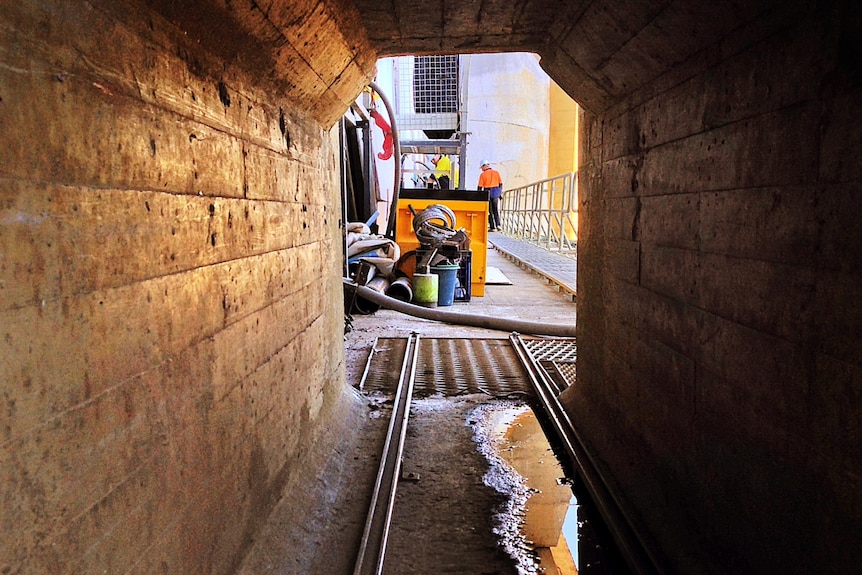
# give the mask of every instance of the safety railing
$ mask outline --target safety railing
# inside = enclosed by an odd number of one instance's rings
[[[500,207],[502,228],[504,233],[535,244],[549,250],[572,256],[576,255],[578,219],[577,173],[569,173],[536,182],[517,188],[504,191],[501,198]]]

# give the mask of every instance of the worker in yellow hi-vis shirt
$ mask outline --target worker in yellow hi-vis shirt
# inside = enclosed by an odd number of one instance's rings
[[[450,183],[451,161],[449,157],[445,155],[436,155],[431,159],[436,168],[435,175],[441,189],[450,189],[451,187]]]

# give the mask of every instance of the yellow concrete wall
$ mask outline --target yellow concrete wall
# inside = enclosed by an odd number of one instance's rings
[[[551,80],[549,92],[550,110],[549,157],[548,178],[569,172],[576,172],[578,163],[578,107],[576,102],[555,83]]]
[[[547,177],[554,177],[571,172],[577,172],[579,152],[579,108],[576,102],[552,80],[550,84],[549,95],[550,120],[549,141],[549,164]],[[577,211],[572,211],[571,216],[574,230],[567,228],[566,233],[570,241],[577,242],[578,216]],[[554,198],[554,208],[559,209],[564,198],[560,195]],[[554,229],[559,233],[561,227],[554,222]],[[577,190],[577,178],[574,183]],[[573,205],[577,207],[577,200]]]
[[[539,65],[537,55],[528,53],[510,54],[476,54],[462,59],[468,73],[466,106],[462,118],[462,129],[469,134],[465,175],[465,188],[475,189],[481,172],[480,163],[486,159],[500,172],[505,189],[519,187],[544,178],[548,159],[548,138],[549,104],[547,97],[549,78]]]

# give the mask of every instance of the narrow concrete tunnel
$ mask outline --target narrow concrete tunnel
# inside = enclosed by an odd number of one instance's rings
[[[658,551],[665,573],[854,573],[862,562],[862,188],[862,12],[854,2],[703,0],[538,0],[416,4],[365,0],[21,0],[0,7],[0,573],[233,573],[284,488],[308,462],[314,444],[337,425],[344,408],[344,368],[337,121],[374,75],[376,58],[390,55],[513,51],[537,53],[547,73],[583,107],[578,288],[579,385],[563,395],[564,405]]]

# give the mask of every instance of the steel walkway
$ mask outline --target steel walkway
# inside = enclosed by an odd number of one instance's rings
[[[530,269],[535,273],[544,277],[559,287],[561,291],[571,295],[574,300],[577,292],[577,261],[575,256],[550,251],[529,242],[505,235],[499,232],[489,233],[489,243],[506,257],[521,266]]]

